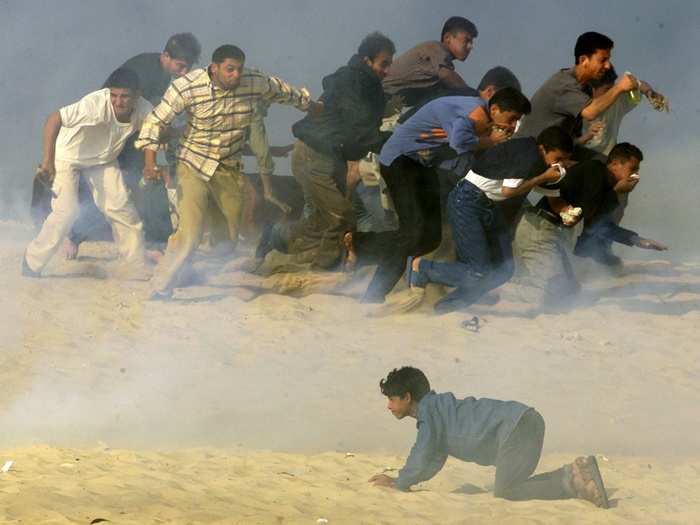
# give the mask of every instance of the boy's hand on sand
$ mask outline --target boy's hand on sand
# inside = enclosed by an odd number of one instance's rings
[[[664,251],[668,250],[668,246],[664,245],[664,244],[654,240],[650,239],[643,238],[639,238],[636,244],[639,248],[660,251]]]
[[[368,481],[376,486],[394,487],[395,479],[391,477],[384,474],[378,474],[371,477]]]

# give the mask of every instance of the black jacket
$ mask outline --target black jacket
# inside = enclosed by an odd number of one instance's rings
[[[323,113],[317,117],[307,116],[293,125],[292,129],[294,136],[321,153],[338,157],[344,160],[357,160],[363,157],[370,151],[378,151],[382,143],[382,137],[379,130],[385,107],[385,98],[380,78],[358,56],[354,55],[347,64],[323,79],[323,94],[320,99],[324,104]]]

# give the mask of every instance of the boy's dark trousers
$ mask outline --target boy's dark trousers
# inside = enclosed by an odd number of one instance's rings
[[[494,494],[497,497],[511,500],[552,499],[567,499],[574,496],[568,488],[567,479],[570,475],[566,468],[562,467],[554,471],[540,474],[530,477],[535,470],[540,458],[544,438],[545,426],[543,418],[536,410],[531,409],[523,415],[514,429],[499,450],[496,461],[496,472]]]

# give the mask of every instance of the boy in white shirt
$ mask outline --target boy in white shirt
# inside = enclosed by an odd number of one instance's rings
[[[40,169],[46,179],[52,182],[52,210],[35,239],[28,245],[22,265],[22,275],[29,277],[38,277],[69,232],[80,211],[78,200],[78,185],[81,174],[89,184],[96,204],[111,224],[120,255],[126,261],[136,267],[142,267],[144,249],[142,223],[129,197],[117,159],[129,136],[140,129],[144,119],[152,109],[152,105],[140,96],[138,75],[129,69],[118,69],[111,74],[103,89],[89,93],[77,102],[62,108],[49,116],[43,130],[43,158]]]

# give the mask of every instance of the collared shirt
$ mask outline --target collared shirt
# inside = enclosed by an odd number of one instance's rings
[[[400,470],[395,486],[402,490],[407,490],[414,484],[430,479],[441,469],[449,455],[465,461],[474,462],[481,465],[494,465],[500,447],[510,435],[522,416],[530,407],[516,401],[503,401],[485,398],[477,399],[471,396],[458,401],[452,393],[440,393],[430,392],[423,397],[418,404],[417,413],[418,436],[404,467]]]
[[[220,164],[231,167],[238,166],[248,128],[253,118],[258,104],[266,101],[291,105],[305,112],[308,107],[310,97],[307,91],[298,89],[275,77],[269,77],[257,71],[245,69],[239,85],[233,90],[224,90],[214,85],[206,69],[197,69],[173,81],[163,96],[161,102],[146,119],[136,144],[136,148],[155,150],[161,145],[163,132],[180,113],[187,111],[187,127],[179,142],[176,158],[190,166],[205,180],[210,179]]]
[[[545,129],[551,126],[560,126],[572,135],[576,136],[580,135],[582,119],[580,115],[581,111],[591,103],[591,89],[587,86],[582,86],[576,78],[574,68],[560,70],[552,76],[536,91],[531,100],[532,111],[523,117],[519,128],[515,135],[517,137],[536,137]]]
[[[140,128],[152,109],[152,105],[142,97],[137,98],[129,122],[121,122],[117,120],[111,101],[109,87],[85,95],[79,101],[59,109],[62,124],[56,142],[55,156],[57,160],[71,163],[84,167],[106,164],[115,160],[123,149],[128,138]]]
[[[388,166],[401,155],[405,155],[425,164],[430,164],[430,151],[448,145],[458,156],[469,151],[480,141],[476,133],[474,121],[469,117],[475,109],[483,109],[485,118],[489,118],[486,112],[487,103],[479,97],[449,96],[432,100],[419,109],[411,118],[397,127],[382,149],[379,158],[381,164]]]

